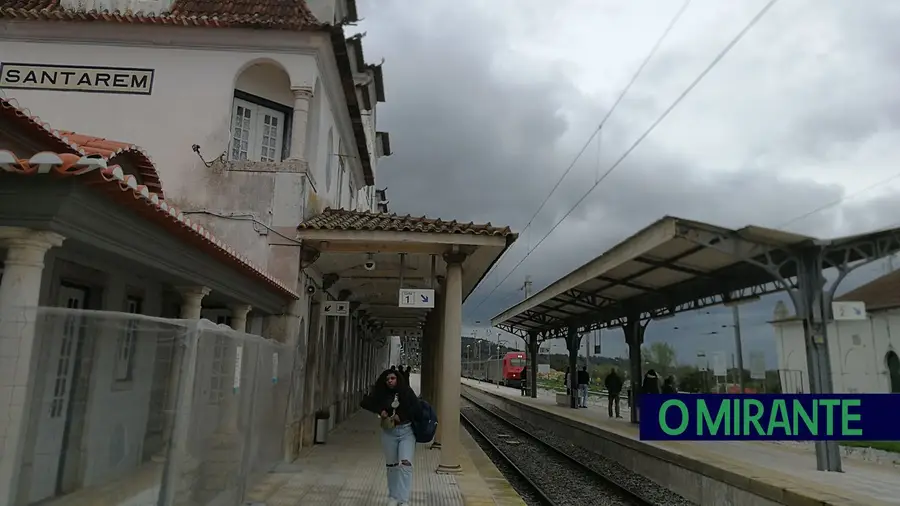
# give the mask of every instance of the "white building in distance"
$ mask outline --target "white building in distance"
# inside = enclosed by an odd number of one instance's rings
[[[857,301],[865,303],[867,312],[866,320],[851,320],[833,321],[828,324],[827,333],[834,391],[838,393],[900,393],[900,359],[897,354],[900,349],[900,271],[895,271],[836,298],[837,301]],[[779,302],[775,308],[773,322],[778,358],[778,366],[783,391],[787,393],[810,392],[802,321],[791,315],[784,303]]]

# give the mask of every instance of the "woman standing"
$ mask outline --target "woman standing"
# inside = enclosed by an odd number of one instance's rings
[[[382,430],[381,438],[387,469],[387,477],[389,493],[388,506],[408,506],[412,484],[412,466],[416,441],[411,423],[420,420],[422,415],[418,398],[407,382],[405,375],[395,370],[386,370],[381,374],[370,392],[361,403],[361,408],[379,415]]]

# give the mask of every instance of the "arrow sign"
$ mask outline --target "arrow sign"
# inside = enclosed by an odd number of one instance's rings
[[[841,301],[837,302],[832,302],[833,320],[867,320],[867,315],[865,303],[860,301]]]
[[[322,303],[322,315],[326,316],[345,317],[349,315],[349,302],[345,301],[327,301]]]
[[[434,289],[400,289],[399,294],[399,307],[408,308],[434,308]]]

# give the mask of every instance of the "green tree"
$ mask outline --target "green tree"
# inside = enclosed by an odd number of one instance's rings
[[[668,343],[660,342],[656,342],[649,345],[642,346],[642,358],[647,366],[646,369],[653,368],[660,374],[665,375],[676,366],[676,354],[673,346]]]

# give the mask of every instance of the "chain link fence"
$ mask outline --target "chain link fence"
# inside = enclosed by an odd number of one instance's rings
[[[282,460],[288,397],[291,386],[289,350],[284,345],[204,320],[194,321],[164,319],[140,315],[141,307],[129,301],[128,313],[82,310],[77,298],[70,298],[68,308],[41,308],[22,311],[20,319],[8,317],[0,323],[0,412],[5,411],[0,442],[0,489],[5,482],[15,487],[14,504],[31,504],[52,499],[54,505],[200,506],[240,504],[253,481]]]

